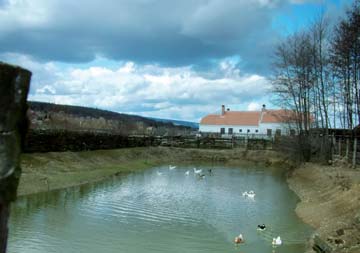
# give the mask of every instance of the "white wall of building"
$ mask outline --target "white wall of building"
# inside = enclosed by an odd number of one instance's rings
[[[257,126],[248,126],[242,125],[244,126],[236,125],[204,125],[200,124],[199,129],[200,133],[201,132],[220,133],[221,128],[225,128],[225,134],[228,134],[229,132],[229,128],[232,128],[233,130],[233,134],[247,134],[245,133],[253,134],[258,133],[260,132],[260,128]],[[247,131],[249,130],[250,132]],[[258,132],[255,131],[257,130]]]
[[[268,129],[272,129],[272,135],[275,135],[277,129],[281,130],[281,135],[289,135],[290,133],[290,128],[289,124],[285,123],[262,123],[258,125],[260,126],[256,126],[234,125],[206,125],[200,124],[199,127],[199,131],[201,132],[214,133],[220,133],[221,129],[221,128],[225,128],[225,134],[229,134],[229,128],[233,128],[233,134],[261,134],[266,135]]]

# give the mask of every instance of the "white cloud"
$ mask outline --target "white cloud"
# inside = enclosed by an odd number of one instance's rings
[[[260,109],[261,107],[259,103],[255,102],[252,102],[248,104],[247,109],[249,111],[256,111]]]
[[[121,112],[154,117],[193,120],[197,121],[204,115],[218,110],[221,104],[243,105],[244,108],[250,103],[249,107],[254,108],[259,105],[255,101],[265,96],[269,88],[269,84],[265,77],[257,75],[241,75],[239,70],[227,59],[219,63],[216,78],[208,78],[189,67],[179,67],[167,68],[154,65],[138,65],[131,62],[119,63],[117,68],[108,68],[103,66],[77,67],[69,67],[54,63],[39,63],[28,57],[16,55],[10,55],[13,62],[21,65],[33,71],[32,87],[28,98],[33,100],[101,108]]]

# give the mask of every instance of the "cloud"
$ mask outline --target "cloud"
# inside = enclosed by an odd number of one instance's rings
[[[132,62],[118,63],[117,68],[110,68],[98,66],[93,66],[82,68],[62,67],[55,63],[40,63],[28,57],[13,55],[6,55],[17,63],[33,71],[33,77],[29,96],[29,100],[43,101],[64,104],[87,106],[115,111],[142,115],[152,117],[184,119],[198,121],[203,115],[220,110],[220,104],[235,105],[246,107],[251,101],[261,100],[269,90],[269,83],[265,77],[258,75],[242,74],[236,67],[236,63],[231,59],[223,59],[218,66],[217,76],[210,78],[195,71],[191,66],[179,67],[162,67],[158,65],[140,65]]]
[[[256,111],[260,109],[261,107],[262,106],[258,103],[256,102],[252,102],[248,104],[247,109],[249,111]]]
[[[16,53],[29,54],[43,61],[84,62],[89,62],[100,56],[116,60],[132,61],[145,64],[158,63],[165,66],[184,66],[192,64],[201,64],[204,60],[220,59],[233,55],[239,55],[242,60],[242,67],[253,72],[265,70],[268,60],[269,52],[273,42],[270,38],[275,32],[271,27],[273,16],[281,7],[287,4],[285,0],[255,0],[249,1],[227,0],[185,0],[179,1],[157,0],[106,0],[79,1],[65,0],[12,0],[0,8],[0,47],[1,53]]]

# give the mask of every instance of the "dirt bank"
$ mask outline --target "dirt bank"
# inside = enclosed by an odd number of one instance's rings
[[[58,152],[22,154],[22,174],[18,190],[18,195],[23,195],[69,187],[73,186],[101,180],[112,175],[123,173],[127,173],[151,167],[162,164],[201,163],[218,163],[231,165],[249,163],[256,163],[270,165],[275,165],[286,164],[286,159],[281,155],[272,151],[246,151],[237,149],[229,150],[189,149],[158,147],[145,147],[141,148],[128,148],[112,150],[82,151],[84,152]]]
[[[352,169],[344,163],[338,164],[331,166],[324,166],[308,163],[293,171],[288,180],[290,188],[295,191],[302,201],[297,205],[296,212],[304,221],[315,228],[316,232],[312,243],[317,247],[322,248],[326,252],[337,252],[360,253],[360,171]],[[315,252],[311,250],[307,252]]]

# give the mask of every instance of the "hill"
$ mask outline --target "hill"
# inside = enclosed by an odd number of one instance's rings
[[[30,129],[41,130],[61,130],[78,131],[101,132],[108,132],[127,135],[141,134],[150,135],[169,135],[188,134],[195,129],[192,127],[179,124],[175,124],[170,120],[164,121],[133,115],[119,113],[87,107],[63,105],[42,102],[28,101],[29,109]]]

